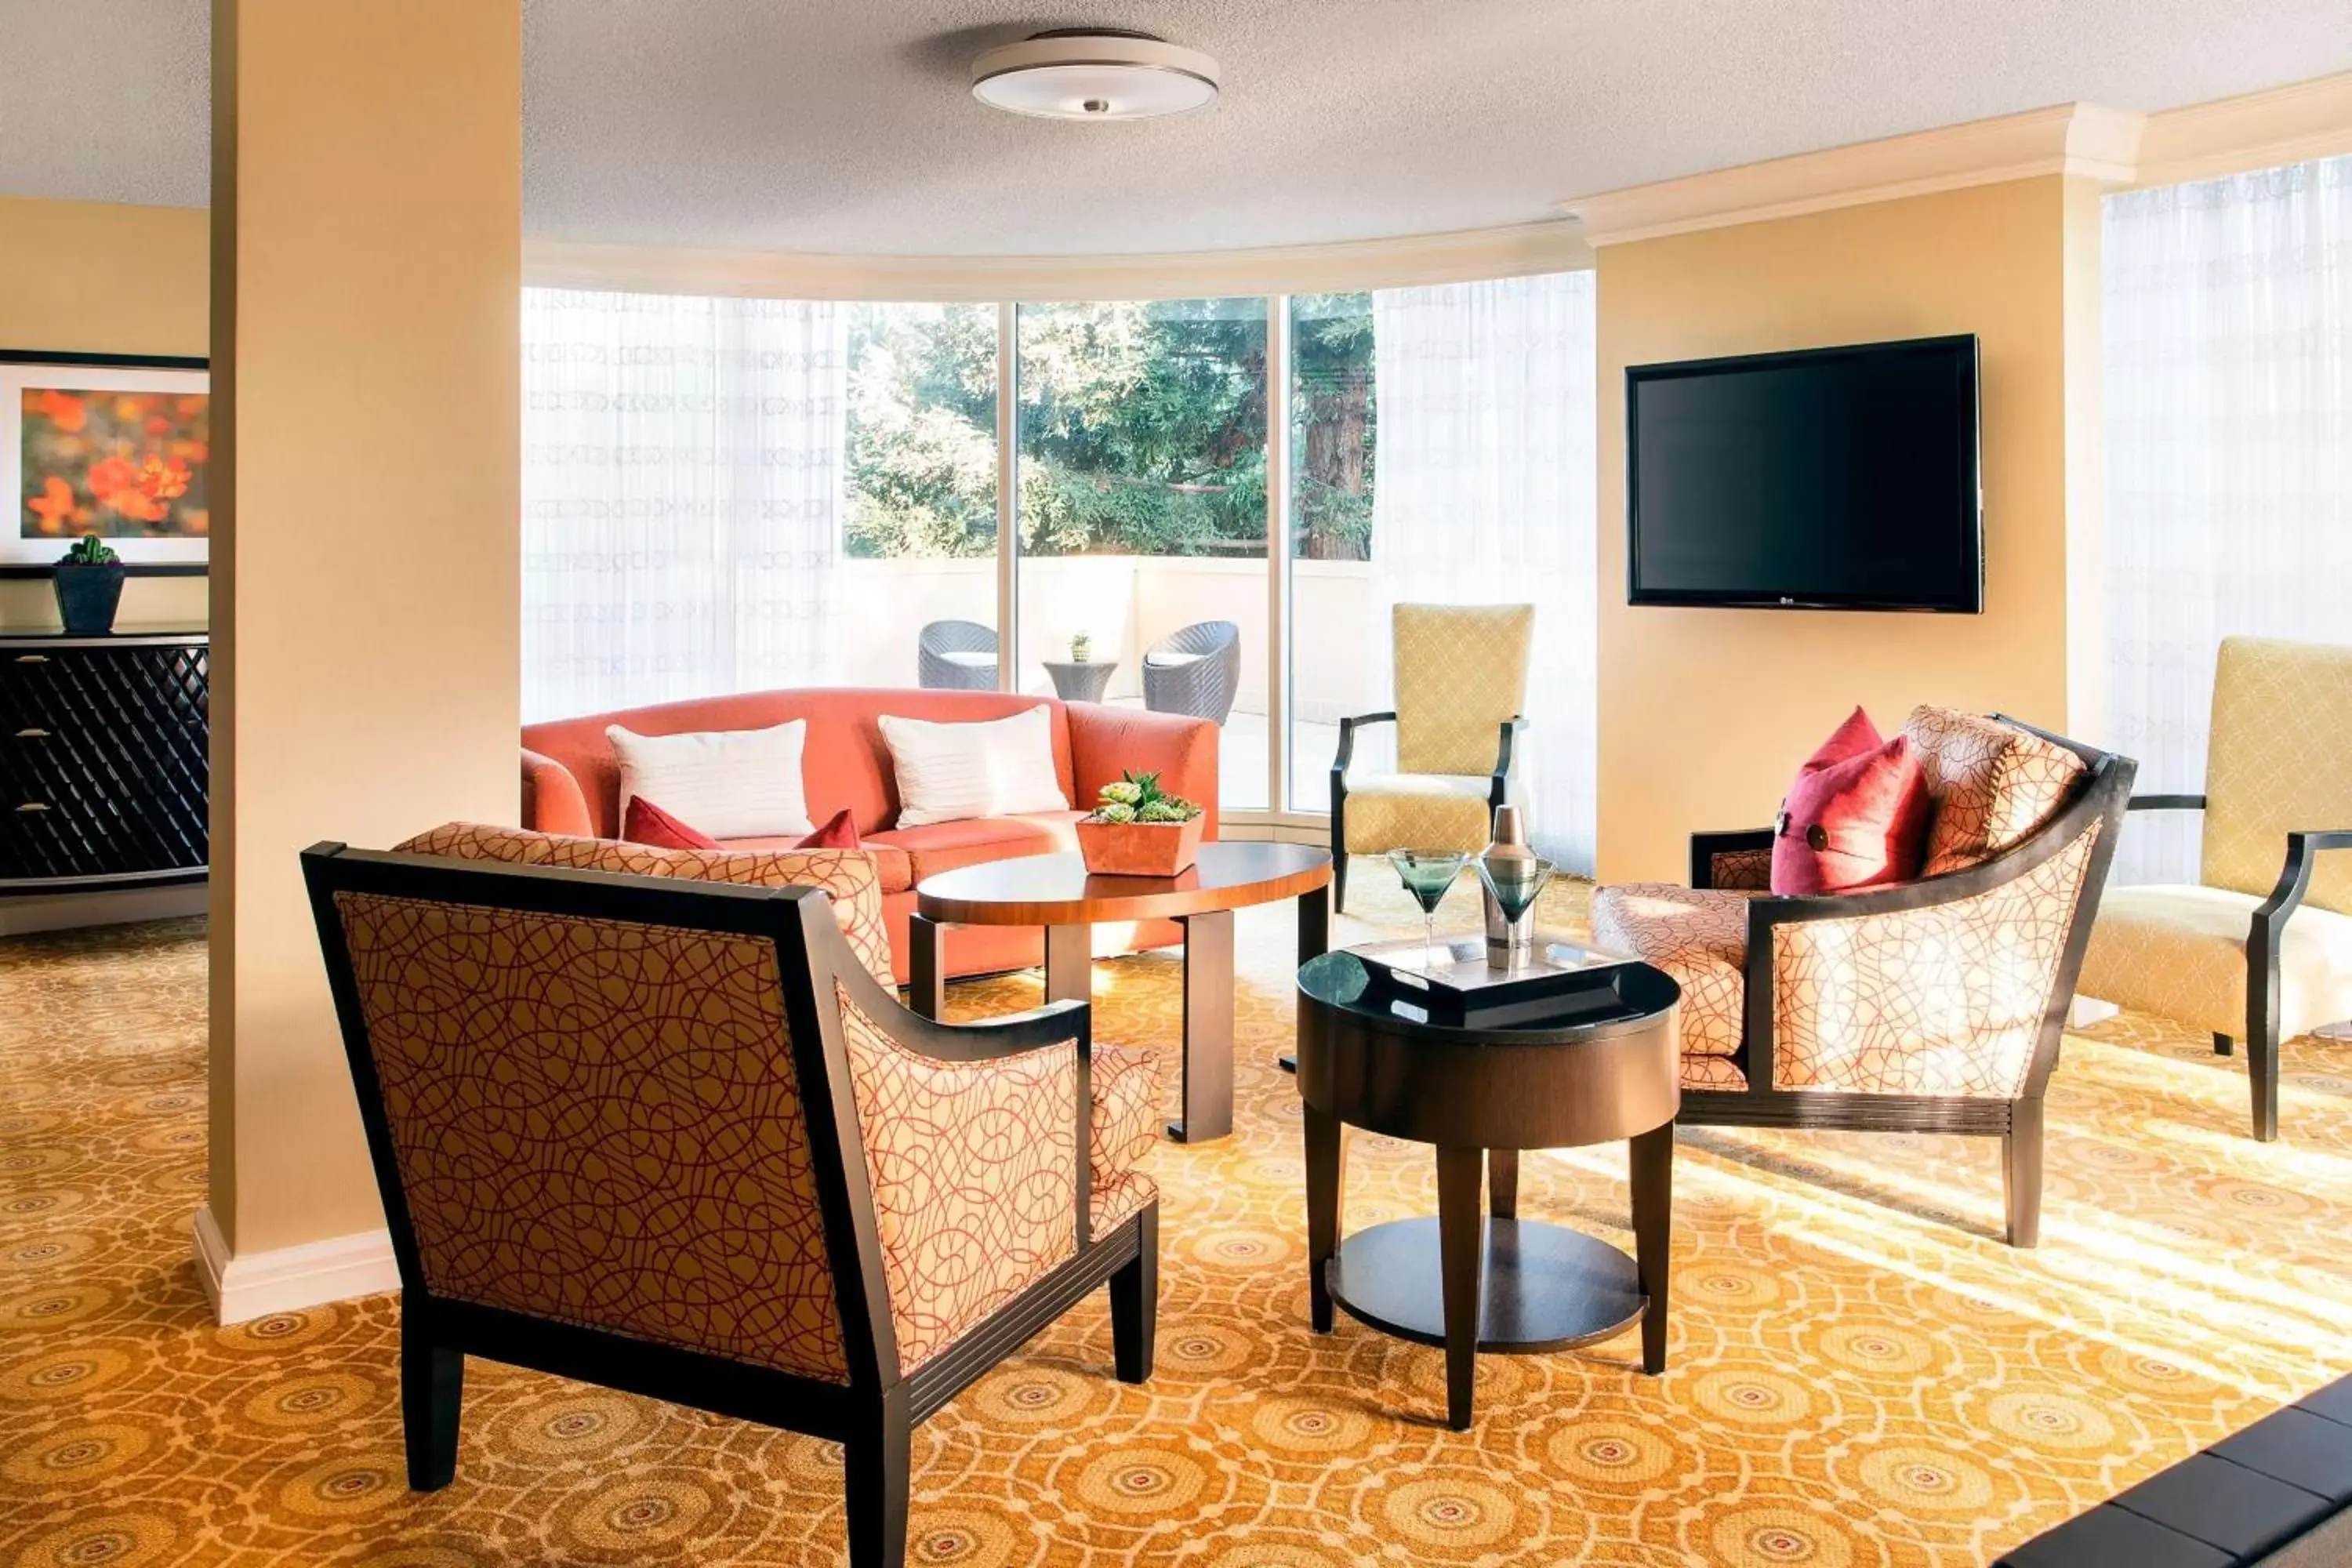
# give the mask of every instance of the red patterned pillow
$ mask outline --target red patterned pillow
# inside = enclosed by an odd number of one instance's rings
[[[853,850],[862,847],[851,809],[843,808],[813,832],[798,840],[793,847],[800,849],[824,848]]]
[[[1842,891],[1914,879],[1923,858],[1931,803],[1917,756],[1905,736],[1885,743],[1859,708],[1802,768],[1786,798],[1776,828],[1769,887],[1775,895],[1801,896]]]
[[[641,796],[633,796],[627,805],[622,833],[623,840],[667,849],[717,849],[723,847],[719,842]]]

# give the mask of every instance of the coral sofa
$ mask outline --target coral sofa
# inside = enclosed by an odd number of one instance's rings
[[[1164,785],[1204,805],[1207,837],[1217,833],[1218,727],[1205,720],[998,692],[844,688],[791,689],[687,700],[525,726],[521,738],[522,822],[541,832],[614,838],[620,826],[618,768],[605,729],[614,723],[646,736],[765,728],[796,720],[807,721],[803,770],[808,812],[816,823],[846,807],[877,864],[896,978],[908,979],[908,935],[916,882],[966,865],[1076,848],[1076,808],[1126,769],[1160,772]],[[1072,810],[898,827],[895,771],[877,721],[884,713],[946,723],[999,719],[1041,706],[1052,711],[1055,765]],[[992,973],[1042,963],[1042,932],[1026,929],[955,928],[948,932],[944,955],[950,975]],[[1171,922],[1152,921],[1132,928],[1097,928],[1103,952],[1174,945],[1181,934]],[[725,841],[730,848],[783,848],[788,839],[746,838]]]

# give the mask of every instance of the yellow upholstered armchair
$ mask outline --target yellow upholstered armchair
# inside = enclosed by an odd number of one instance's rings
[[[1391,612],[1394,709],[1343,719],[1330,778],[1334,909],[1343,909],[1349,856],[1407,848],[1482,850],[1489,841],[1494,809],[1507,798],[1526,689],[1535,612],[1532,605],[1447,605],[1400,604]],[[1379,774],[1351,773],[1358,730],[1380,722],[1395,725],[1397,772]]]
[[[756,868],[719,867],[732,886],[672,868],[635,875],[486,858],[454,841],[436,855],[365,853],[324,844],[303,854],[305,876],[401,1279],[401,1397],[411,1487],[434,1490],[453,1479],[465,1357],[485,1357],[840,1441],[845,1452],[849,1563],[862,1568],[899,1568],[907,1548],[911,1427],[1099,1285],[1109,1284],[1117,1376],[1141,1383],[1153,1363],[1158,1193],[1135,1163],[1154,1140],[1149,1063],[1092,1049],[1088,1006],[1069,1001],[986,1025],[946,1026],[908,1013],[843,937],[823,890],[763,884]]]
[[[2278,1054],[2281,1041],[2352,1016],[2352,855],[2325,856],[2352,844],[2352,647],[2230,637],[2220,647],[2213,694],[2205,794],[2136,796],[2132,810],[2202,810],[2201,866],[2197,884],[2123,887],[2109,892],[2095,929],[2080,986],[2084,994],[2212,1033],[2217,1054],[2231,1055],[2237,1033],[2246,1039],[2254,1137],[2268,1142],[2278,1136]]]
[[[1593,899],[1594,945],[1643,958],[1682,984],[1682,1121],[1686,1124],[1928,1131],[2001,1137],[2008,1240],[2030,1247],[2039,1239],[2044,1099],[2136,764],[2010,721],[1923,706],[1906,725],[1934,802],[1923,876],[1914,881],[1822,896],[1782,897],[1769,892],[1773,828],[1693,836],[1691,886],[1631,884],[1601,888]]]

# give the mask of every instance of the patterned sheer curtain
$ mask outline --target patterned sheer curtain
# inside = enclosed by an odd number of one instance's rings
[[[1595,508],[1596,356],[1593,274],[1580,272],[1374,292],[1372,297],[1379,435],[1372,539],[1376,668],[1387,672],[1389,607],[1397,603],[1533,603],[1537,609],[1521,794],[1535,844],[1566,869],[1589,875],[1594,867],[1596,808]]]
[[[2104,365],[2105,523],[2112,638],[2111,742],[2141,763],[2137,787],[2149,794],[2201,791],[2215,655],[2221,637],[2240,633],[2326,642],[2352,642],[2352,157],[2109,197],[2104,221]],[[2136,816],[2119,848],[2118,875],[2127,880],[2194,881],[2198,867],[2198,819],[2190,814]]]
[[[846,393],[845,321],[833,303],[526,289],[523,302],[523,717],[556,718],[673,699],[823,681],[830,662],[828,594],[840,539]]]

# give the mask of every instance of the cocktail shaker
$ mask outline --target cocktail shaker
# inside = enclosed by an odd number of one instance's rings
[[[1486,929],[1487,960],[1491,967],[1505,968],[1527,962],[1534,954],[1535,914],[1532,906],[1523,910],[1516,921],[1509,918],[1483,876],[1481,884]],[[1529,845],[1519,805],[1506,803],[1495,808],[1492,841],[1481,857],[1496,869],[1496,880],[1512,880],[1510,862],[1517,859],[1528,863],[1521,875],[1532,874],[1537,858]]]

